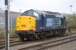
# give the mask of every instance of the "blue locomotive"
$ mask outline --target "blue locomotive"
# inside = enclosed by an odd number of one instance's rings
[[[48,36],[55,35],[64,35],[66,31],[66,21],[65,17],[61,14],[57,12],[54,12],[44,11],[29,9],[31,10],[28,10],[21,14],[21,16],[17,17],[16,22],[16,34],[19,35],[19,36],[22,41],[24,41],[24,38],[29,39],[39,39],[44,38]]]

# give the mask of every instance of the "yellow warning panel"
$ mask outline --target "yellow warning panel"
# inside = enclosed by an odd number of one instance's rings
[[[20,31],[21,30],[25,31],[34,30],[35,32],[36,28],[36,18],[32,16],[19,16],[21,17],[17,17],[16,22],[16,31]]]

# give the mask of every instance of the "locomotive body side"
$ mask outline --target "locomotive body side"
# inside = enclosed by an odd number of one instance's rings
[[[47,31],[51,30],[62,29],[66,29],[65,24],[65,17],[57,17],[54,15],[49,15],[45,17],[45,24],[46,30],[49,30]]]
[[[65,34],[66,31],[66,20],[65,17],[60,15],[59,16],[56,16],[56,15],[46,15],[45,20],[44,20],[45,26],[44,27],[46,28],[44,30],[45,32],[48,32],[45,35],[49,36],[48,35],[58,35],[61,36]],[[60,16],[60,17],[59,17]]]

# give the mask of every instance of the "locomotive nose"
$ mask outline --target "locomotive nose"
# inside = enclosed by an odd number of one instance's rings
[[[30,31],[30,30],[35,31],[36,29],[36,18],[35,18],[31,16],[19,16],[21,17],[17,17],[16,22],[16,30],[18,31],[22,31],[20,30],[27,31],[25,30]]]

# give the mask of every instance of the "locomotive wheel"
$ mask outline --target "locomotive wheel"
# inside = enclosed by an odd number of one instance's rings
[[[28,41],[33,40],[32,37],[28,37],[27,39]]]
[[[29,36],[31,37],[27,37],[27,40],[35,40],[34,35]]]
[[[48,32],[41,32],[43,33],[39,34],[39,38],[41,39],[45,39],[49,36],[45,34]]]
[[[63,29],[59,31],[59,36],[64,36],[66,31],[67,30]]]
[[[37,40],[41,39],[40,38],[38,34],[36,32],[34,35],[34,39]]]
[[[19,35],[19,39],[22,41],[24,41],[24,36],[21,34],[17,34]]]
[[[39,38],[42,39],[46,39],[47,36],[41,35],[39,35]]]
[[[52,32],[52,36],[56,36],[56,31],[52,31],[51,34]]]
[[[37,34],[32,34],[28,36],[27,37],[28,42],[30,40],[38,40],[38,38],[39,38]]]

